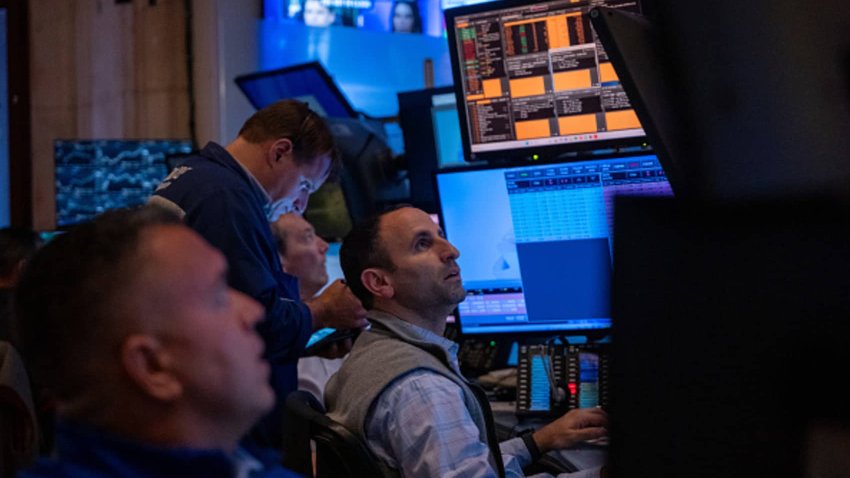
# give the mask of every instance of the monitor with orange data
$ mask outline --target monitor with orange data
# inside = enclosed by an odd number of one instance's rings
[[[552,158],[564,153],[610,147],[642,145],[645,141],[645,134],[624,90],[586,15],[589,8],[600,5],[640,12],[638,0],[559,0],[530,3],[524,0],[502,0],[446,10],[446,21],[465,156],[469,160],[493,159]]]

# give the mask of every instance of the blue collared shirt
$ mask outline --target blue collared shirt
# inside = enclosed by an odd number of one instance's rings
[[[231,455],[219,450],[213,450],[155,446],[132,441],[98,430],[61,421],[57,426],[56,456],[40,459],[35,465],[19,474],[19,478],[58,478],[62,477],[89,478],[114,477],[118,476],[139,478],[154,477],[161,478],[199,476],[214,478],[295,478],[299,476],[278,466],[274,461],[275,455],[253,455],[241,448]]]
[[[308,307],[300,300],[297,279],[282,271],[278,252],[266,215],[270,197],[255,178],[223,147],[209,142],[197,155],[187,159],[160,184],[149,202],[163,206],[179,214],[185,222],[228,258],[228,285],[259,301],[265,307],[266,317],[256,327],[265,344],[265,355],[271,365],[271,383],[277,398],[275,409],[256,426],[247,443],[278,449],[280,445],[284,398],[297,388],[297,360],[301,355],[312,332],[312,315]]]

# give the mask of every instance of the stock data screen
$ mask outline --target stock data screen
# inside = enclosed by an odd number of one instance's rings
[[[459,78],[465,103],[462,112],[471,154],[506,150],[643,137],[644,132],[620,82],[585,13],[592,7],[599,5],[639,12],[637,1],[613,0],[580,1],[560,0],[499,9],[498,3],[486,5],[493,8],[467,14],[459,13],[453,19],[453,65]]]

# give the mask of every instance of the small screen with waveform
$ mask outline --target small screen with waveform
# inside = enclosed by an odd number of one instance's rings
[[[519,156],[595,148],[615,144],[641,144],[645,134],[620,82],[585,13],[593,6],[605,6],[639,12],[641,7],[636,0],[559,0],[522,5],[513,0],[504,0],[485,4],[448,10],[446,14],[455,83],[462,101],[459,107],[465,151],[471,154],[467,159],[487,159],[494,153],[514,152]]]
[[[167,174],[166,158],[171,155],[190,153],[193,149],[190,140],[58,140],[54,143],[55,165],[56,221],[58,227],[68,226],[89,220],[107,210],[144,204],[159,183]]]

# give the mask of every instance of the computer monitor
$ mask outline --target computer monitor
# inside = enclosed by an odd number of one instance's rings
[[[598,9],[592,22],[605,45],[654,147],[667,170],[678,197],[689,196],[708,201],[719,201],[850,195],[850,169],[847,162],[850,145],[850,108],[850,69],[848,63],[850,16],[836,13],[846,10],[846,2],[839,0],[814,0],[806,3],[806,9],[795,9],[788,3],[768,0],[700,2],[653,0],[653,16],[647,18]]]
[[[433,171],[438,168],[460,164],[464,162],[455,92],[453,87],[442,87],[398,93],[399,111],[399,121],[403,132],[405,148],[404,156],[410,184],[410,203],[429,212],[436,212],[436,199],[434,195]]]
[[[850,303],[846,290],[850,289],[850,243],[846,201],[768,201],[743,204],[638,198],[617,201],[611,371],[610,408],[611,417],[610,476],[629,477],[685,476],[689,478],[824,477],[850,469],[847,450],[850,437],[850,411],[843,388],[850,369]]]
[[[639,12],[640,6],[636,0],[601,0],[591,1],[559,0],[529,3],[524,0],[503,0],[447,10],[446,15],[451,61],[458,99],[462,138],[467,160],[517,158],[554,158],[567,151],[582,151],[614,146],[633,146],[645,143],[645,134],[625,92],[585,13],[591,4],[608,6]]]
[[[319,62],[309,62],[301,64],[278,69],[237,76],[235,81],[254,107],[259,110],[279,100],[289,98],[306,102],[312,109],[322,116],[327,117],[335,117],[352,118],[357,116],[356,112]]]
[[[56,223],[58,227],[68,226],[89,220],[107,210],[144,204],[167,174],[166,156],[190,152],[194,149],[191,140],[152,140],[57,140],[54,144],[55,167]]]
[[[659,158],[678,197],[685,198],[693,193],[694,187],[688,184],[693,178],[685,175],[690,157],[688,150],[693,150],[676,139],[685,133],[680,128],[681,121],[673,94],[667,84],[668,71],[662,67],[655,49],[659,40],[657,30],[648,17],[629,12],[602,8],[592,8],[588,14],[601,43],[606,46],[609,57],[627,92],[655,153]]]
[[[672,193],[664,171],[655,155],[644,154],[601,158],[576,162],[481,168],[450,169],[436,172],[436,181],[443,225],[447,237],[461,252],[458,262],[467,296],[457,309],[461,332],[465,334],[484,334],[521,333],[548,335],[565,334],[598,334],[611,327],[611,316],[609,298],[613,228],[613,197],[621,195],[665,196]]]

